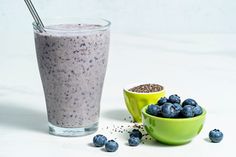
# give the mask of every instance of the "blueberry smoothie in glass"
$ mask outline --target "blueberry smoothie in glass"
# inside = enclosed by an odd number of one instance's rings
[[[49,133],[51,134],[63,136],[78,136],[90,134],[97,130],[99,117],[101,96],[108,58],[110,31],[109,33],[110,22],[105,20],[93,19],[82,19],[81,22],[68,24],[68,23],[53,22],[48,25],[46,25],[43,32],[39,32],[34,22],[34,30],[35,42],[38,64],[46,101],[48,119],[49,123]]]

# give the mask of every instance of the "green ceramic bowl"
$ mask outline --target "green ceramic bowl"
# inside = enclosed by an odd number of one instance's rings
[[[123,93],[125,101],[126,106],[128,110],[132,116],[134,121],[140,123],[142,123],[142,116],[141,111],[144,106],[151,104],[155,104],[160,98],[165,96],[165,91],[163,85],[163,90],[162,90],[158,92],[145,93],[141,93],[133,92],[129,91],[129,89],[136,86],[140,85],[142,84],[132,84],[123,89]]]
[[[144,127],[147,133],[155,139],[162,143],[170,145],[179,145],[184,144],[190,142],[193,138],[199,134],[203,127],[204,121],[205,121],[206,111],[207,110],[203,109],[203,113],[201,115],[191,118],[166,118],[153,116],[147,113],[146,112],[147,106],[146,106],[142,109],[143,123]]]

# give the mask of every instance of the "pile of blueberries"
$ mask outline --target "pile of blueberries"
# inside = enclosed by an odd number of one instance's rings
[[[181,105],[181,100],[179,96],[176,94],[172,94],[174,95],[170,95],[169,98],[163,97],[161,99],[160,98],[156,104],[153,104],[149,105],[146,111],[149,114],[155,116],[169,118],[188,118],[196,116],[201,115],[203,111],[201,106],[193,99],[189,98],[183,101]]]
[[[163,97],[161,99],[160,98],[156,104],[153,104],[149,105],[146,111],[148,114],[159,117],[172,118],[189,118],[200,115],[203,113],[202,107],[193,99],[189,98],[183,101],[181,105],[181,100],[179,96],[176,94],[172,94],[174,95],[170,95],[169,98]],[[223,138],[223,133],[218,129],[214,129],[209,132],[209,139],[214,143],[219,143]]]

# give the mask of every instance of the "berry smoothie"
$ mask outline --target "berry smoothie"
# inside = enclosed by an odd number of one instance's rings
[[[34,32],[37,57],[39,69],[44,91],[46,102],[49,125],[49,133],[70,136],[76,136],[77,132],[72,131],[77,128],[82,128],[82,130],[74,130],[75,131],[85,131],[91,127],[96,130],[99,116],[101,96],[108,58],[109,44],[109,28],[103,29],[101,25],[83,24],[62,24],[58,25],[53,25],[46,27],[46,32],[40,32],[36,30]],[[61,128],[58,133],[56,128]]]

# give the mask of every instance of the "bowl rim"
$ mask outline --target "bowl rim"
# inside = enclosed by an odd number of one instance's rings
[[[165,87],[163,85],[156,83],[151,82],[147,83],[140,82],[142,83],[138,82],[140,83],[134,83],[126,85],[123,89],[123,91],[126,91],[124,92],[140,95],[147,95],[156,94],[160,93],[165,92]],[[135,87],[140,85],[144,85],[145,84],[155,84],[161,86],[163,89],[157,92],[143,93],[136,92],[130,91],[129,90],[130,88]]]
[[[204,112],[200,115],[194,117],[188,118],[173,118],[159,117],[151,115],[147,113],[146,114],[146,110],[149,105],[147,105],[143,107],[142,110],[142,114],[145,114],[147,116],[157,120],[168,121],[189,121],[199,119],[205,116],[207,112],[202,106],[203,111]]]

